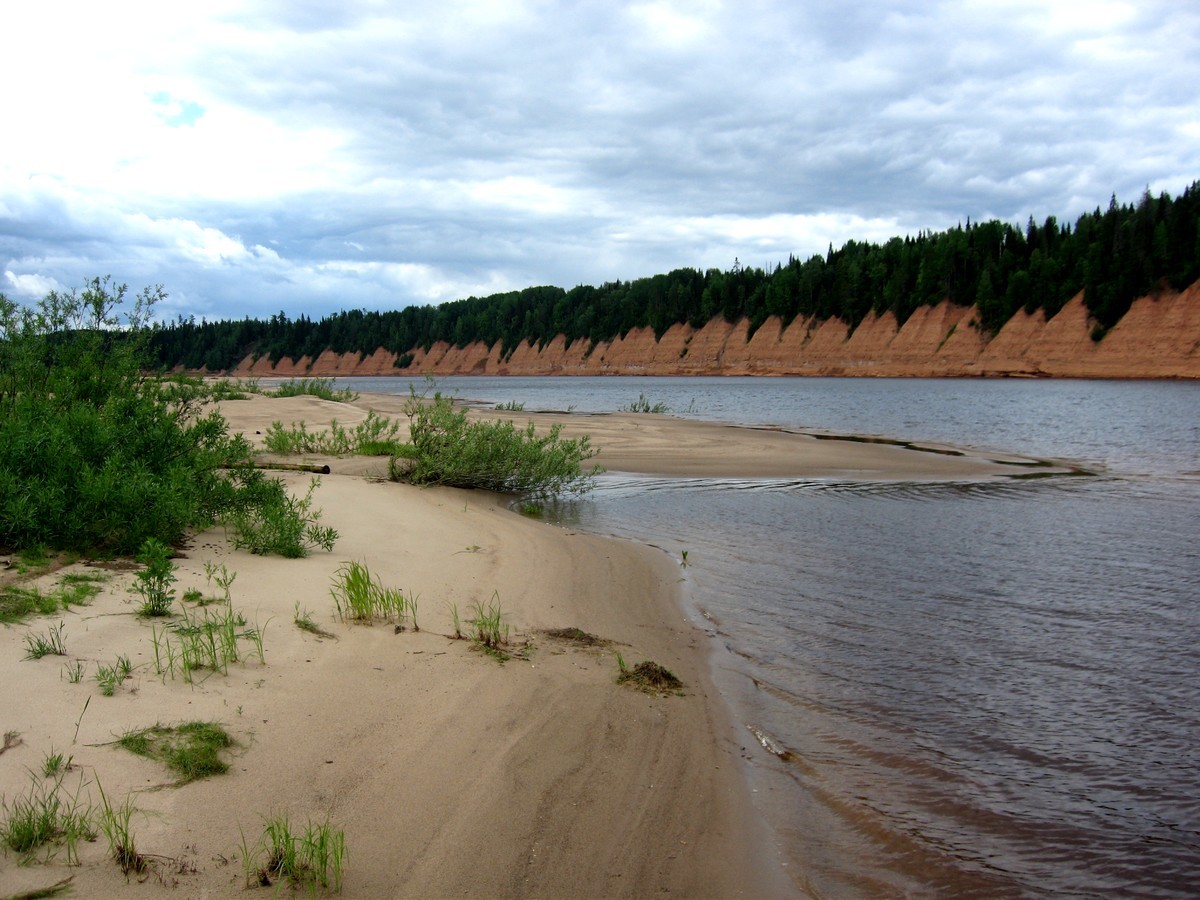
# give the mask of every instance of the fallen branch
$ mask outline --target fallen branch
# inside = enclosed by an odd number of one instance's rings
[[[252,462],[251,467],[271,470],[294,471],[299,471],[325,475],[331,474],[329,465],[315,465],[288,463],[266,462]],[[221,468],[233,468],[236,466],[230,465],[226,465]]]

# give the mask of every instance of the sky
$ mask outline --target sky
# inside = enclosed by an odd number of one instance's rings
[[[690,268],[771,267],[856,240],[875,241],[994,217],[1017,224],[1054,215],[1067,222],[1110,201],[1136,202],[1144,190],[1177,194],[1200,177],[1200,8],[1193,0],[1015,0],[1004,2],[749,0],[578,1],[205,0],[201,3],[40,0],[6,9],[0,45],[0,292],[25,305],[107,273],[132,289],[161,284],[169,295],[156,310],[161,320],[324,316],[345,309],[393,309],[548,284],[569,288]]]

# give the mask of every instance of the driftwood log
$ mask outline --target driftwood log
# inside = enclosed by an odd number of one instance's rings
[[[330,468],[328,464],[322,465],[299,464],[293,463],[259,462],[250,464],[255,468],[274,470],[291,471],[300,471],[326,475],[330,474]],[[223,468],[232,468],[232,466],[223,466]]]

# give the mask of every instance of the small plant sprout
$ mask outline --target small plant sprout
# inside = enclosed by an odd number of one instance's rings
[[[225,603],[231,602],[231,586],[237,576],[237,571],[230,572],[224,563],[219,566],[206,561],[204,565],[207,580],[210,584],[214,583],[223,591]]]
[[[453,630],[453,637],[457,640],[462,640],[466,636],[462,633],[460,616],[457,605],[447,601],[447,606],[450,612]]]
[[[70,684],[77,684],[82,682],[86,667],[84,661],[76,660],[64,666],[65,677]]]
[[[159,617],[169,615],[175,596],[172,585],[176,580],[174,573],[174,566],[169,557],[169,548],[160,541],[149,537],[143,544],[137,558],[144,568],[136,574],[132,590],[141,596],[143,602],[138,614],[148,617]]]
[[[65,756],[60,752],[51,751],[44,756],[42,768],[42,774],[44,778],[57,778],[69,771],[73,768],[73,756]]]
[[[471,629],[471,639],[476,647],[501,662],[505,661],[511,657],[503,648],[509,644],[509,626],[503,622],[498,592],[494,591],[492,597],[486,605],[481,601],[476,601],[473,607],[473,615],[468,623]]]
[[[306,609],[302,612],[299,601],[296,601],[294,608],[294,624],[302,630],[306,631],[319,637],[332,638],[336,639],[336,636],[321,627],[313,620],[311,612]]]
[[[65,637],[65,622],[61,622],[56,626],[50,626],[46,635],[28,634],[24,636],[26,647],[26,659],[35,660],[50,655],[66,656]]]
[[[146,869],[147,865],[146,859],[137,852],[131,826],[131,821],[136,809],[128,796],[115,810],[105,795],[102,785],[97,781],[97,787],[101,796],[101,807],[99,812],[100,828],[108,841],[109,851],[127,876],[131,873],[140,873]]]
[[[681,563],[680,563],[682,567],[687,567],[689,563],[689,551],[685,549],[681,551]]]

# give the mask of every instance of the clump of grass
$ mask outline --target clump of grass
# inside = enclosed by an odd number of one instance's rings
[[[42,635],[30,633],[23,636],[27,648],[25,658],[33,660],[40,659],[48,655],[67,656],[67,651],[65,645],[65,623],[60,621],[58,625],[49,627],[47,634]]]
[[[50,615],[57,611],[58,600],[49,595],[42,594],[36,587],[27,587],[16,585],[9,585],[0,590],[0,623],[8,623],[19,622],[34,614]]]
[[[174,565],[171,561],[169,548],[162,542],[154,538],[147,538],[142,545],[137,558],[143,567],[136,575],[131,590],[140,595],[143,601],[138,614],[147,617],[160,617],[169,615],[175,596],[174,590],[171,586],[176,580],[174,573]]]
[[[73,605],[87,605],[100,590],[96,583],[105,580],[101,577],[84,573],[76,573],[63,576],[58,587],[49,593],[44,593],[34,586],[8,585],[0,589],[0,623],[20,622],[32,615],[52,615],[61,608],[67,610]]]
[[[74,684],[81,683],[86,669],[85,663],[79,660],[75,660],[64,667],[66,678],[69,683]]]
[[[293,379],[280,383],[276,389],[263,391],[266,395],[279,398],[283,398],[307,395],[337,402],[352,402],[358,398],[358,394],[349,389],[337,389],[333,378],[313,378]]]
[[[59,848],[65,849],[67,864],[78,865],[77,848],[80,840],[93,840],[96,833],[93,821],[93,810],[90,802],[81,799],[83,785],[82,776],[73,793],[67,793],[61,776],[44,781],[35,776],[28,792],[17,797],[10,803],[4,802],[4,821],[0,825],[0,842],[21,856],[23,862],[30,862],[39,850],[46,846],[48,859],[53,857]]]
[[[128,732],[117,741],[117,745],[134,754],[162,762],[178,777],[177,784],[181,785],[207,777],[227,773],[229,766],[221,757],[221,752],[233,747],[235,742],[219,723],[194,721],[175,726],[157,725],[135,731]]]
[[[501,411],[522,412],[525,408],[524,402],[512,401],[496,403],[495,410]]]
[[[472,617],[467,621],[471,631],[470,636],[473,643],[479,649],[501,662],[507,661],[511,657],[505,648],[509,645],[510,626],[502,621],[502,614],[498,592],[493,592],[492,598],[485,604],[481,601],[476,601],[472,609]]]
[[[617,682],[629,685],[649,693],[678,693],[684,687],[683,682],[667,669],[652,661],[644,661],[631,668],[627,666],[621,654],[617,654],[618,670]]]
[[[620,412],[641,413],[664,414],[668,412],[669,408],[667,404],[663,402],[657,402],[653,403],[648,399],[644,393],[640,393],[637,401],[632,402],[626,406],[620,408]]]
[[[339,618],[343,621],[350,620],[367,623],[380,619],[386,622],[397,621],[399,631],[404,629],[406,621],[411,621],[416,629],[417,597],[405,597],[401,591],[384,586],[378,578],[373,577],[365,564],[353,560],[342,564],[335,573],[331,590]]]
[[[251,394],[259,394],[263,393],[256,377],[247,380],[235,379],[220,379],[212,382],[207,385],[209,399],[213,401],[234,400],[247,400]]]
[[[118,863],[126,875],[143,872],[148,864],[145,857],[137,851],[131,825],[133,815],[137,810],[128,796],[115,810],[108,800],[101,785],[96,782],[101,795],[101,807],[99,812],[100,826],[108,842],[110,854]]]
[[[575,627],[545,629],[541,632],[551,638],[559,641],[577,646],[592,647],[608,645],[608,641]]]
[[[314,893],[318,887],[341,893],[346,859],[344,830],[334,828],[327,819],[319,825],[309,821],[302,833],[294,832],[287,815],[277,815],[265,821],[262,835],[253,847],[246,846],[243,835],[243,859],[247,885],[270,886],[275,880],[287,880],[295,888],[307,888]]]
[[[118,688],[129,678],[133,670],[132,663],[126,655],[118,655],[116,662],[113,666],[98,665],[94,677],[100,687],[101,693],[105,696],[113,696]]]
[[[263,645],[265,626],[249,626],[245,617],[230,605],[216,612],[206,608],[190,612],[185,607],[182,620],[162,629],[152,629],[151,639],[154,651],[154,672],[165,680],[168,675],[173,679],[180,673],[186,682],[192,683],[195,671],[204,670],[227,674],[229,664],[243,659],[240,642],[249,642],[253,648],[252,653],[265,665],[265,651]]]

